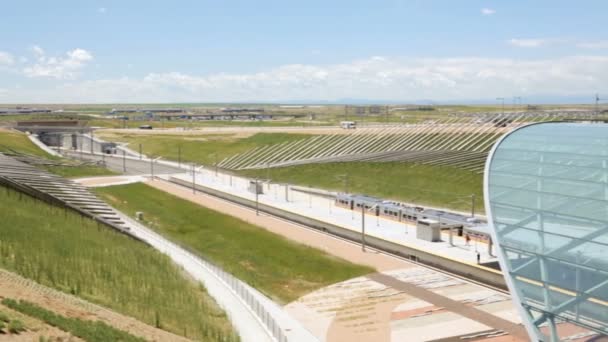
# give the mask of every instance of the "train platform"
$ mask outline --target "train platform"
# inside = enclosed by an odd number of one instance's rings
[[[444,231],[439,242],[432,242],[421,240],[416,237],[416,227],[414,222],[400,222],[368,212],[363,216],[361,212],[337,206],[333,199],[307,192],[295,191],[285,184],[269,183],[261,183],[263,193],[258,195],[258,203],[270,206],[354,231],[360,233],[364,222],[366,236],[372,236],[408,247],[419,249],[447,258],[461,262],[474,264],[478,262],[478,253],[480,264],[497,262],[493,249],[488,248],[487,243],[473,239],[467,242],[464,236],[452,235],[452,245],[448,233]],[[204,169],[196,172],[193,183],[253,201],[257,200],[255,195],[250,189],[251,179],[225,174],[211,170]],[[186,182],[193,182],[192,172],[172,176]]]

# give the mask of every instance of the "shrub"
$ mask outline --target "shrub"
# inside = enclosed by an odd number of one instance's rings
[[[16,320],[11,320],[9,324],[8,325],[8,331],[13,334],[18,334],[26,330],[25,325],[19,320],[14,319]]]

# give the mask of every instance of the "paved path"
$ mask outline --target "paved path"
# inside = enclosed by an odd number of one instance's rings
[[[330,254],[346,259],[352,262],[371,266],[380,271],[393,271],[406,269],[414,267],[412,263],[378,252],[372,251],[362,252],[360,246],[335,238],[327,234],[316,232],[277,218],[265,215],[256,216],[253,210],[198,192],[193,195],[192,190],[169,182],[156,180],[146,184],[208,208],[236,217],[290,239],[325,251]],[[378,273],[367,276],[372,280],[403,294],[408,298],[412,297],[451,312],[458,316],[476,323],[470,327],[474,331],[493,330],[502,330],[509,334],[512,341],[527,341],[527,336],[521,326],[486,311],[482,311],[468,306],[447,296],[433,292],[422,287],[403,282],[390,275]],[[388,314],[380,314],[375,318],[384,321],[383,336],[388,339],[378,338],[379,335],[362,335],[357,326],[339,325],[324,332],[314,332],[314,325],[319,323],[307,321],[306,313],[298,317],[320,340],[339,341],[354,338],[360,341],[390,341],[391,321],[390,310],[397,306],[400,297],[396,297],[397,301],[388,303],[386,307],[378,310],[388,310]],[[488,296],[499,293],[477,285],[467,284],[477,291],[489,292]],[[507,298],[505,308],[507,315],[516,317],[515,310]],[[332,319],[336,323],[348,318],[341,314]],[[452,278],[431,270],[427,271],[437,276]],[[312,315],[309,320],[315,321]],[[459,335],[455,330],[454,335]]]
[[[207,291],[226,312],[240,336],[242,341],[249,341],[253,342],[262,341],[266,341],[271,342],[272,340],[262,324],[239,297],[216,276],[200,259],[135,221],[126,215],[120,213],[127,226],[129,226],[131,234],[146,242],[161,252],[169,256],[175,263],[179,265],[195,279],[203,283]]]
[[[488,253],[487,243],[473,241],[468,245],[464,237],[457,236],[453,237],[454,246],[450,245],[448,233],[442,234],[442,242],[433,242],[421,240],[416,237],[416,227],[414,223],[408,222],[401,222],[367,213],[365,221],[366,235],[373,236],[408,247],[431,251],[438,255],[465,263],[476,264],[477,250],[480,254],[481,263],[497,261],[496,257]],[[359,233],[362,225],[360,212],[336,206],[334,200],[325,197],[292,190],[290,185],[286,191],[286,184],[263,183],[263,193],[258,196],[259,202],[283,210],[341,227]],[[257,198],[249,189],[251,179],[243,177],[219,173],[216,175],[213,169],[203,169],[197,171],[195,183],[200,185],[253,201]],[[192,174],[181,173],[173,176],[188,183],[192,182]]]
[[[155,162],[152,169],[150,161],[144,159],[140,160],[132,157],[123,158],[119,155],[105,155],[103,156],[99,154],[92,155],[89,153],[82,153],[65,150],[61,152],[65,155],[75,159],[80,159],[98,161],[104,161],[107,168],[113,171],[130,175],[142,175],[154,172],[155,175],[181,173],[186,171],[183,169],[163,163]]]
[[[501,330],[524,341],[528,340],[528,336],[524,328],[520,325],[515,324],[509,321],[472,307],[464,305],[460,302],[438,294],[422,287],[401,281],[391,276],[379,273],[368,275],[368,278],[397,290],[406,292],[408,294],[416,297],[434,305],[459,314],[465,317],[483,324],[497,330]]]

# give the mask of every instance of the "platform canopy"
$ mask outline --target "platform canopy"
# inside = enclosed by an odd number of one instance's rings
[[[529,332],[534,340],[553,341],[562,340],[560,324],[574,324],[599,333],[608,334],[608,124],[595,122],[565,123],[554,122],[529,125],[511,132],[498,142],[488,158],[485,183],[486,205],[493,237],[499,247],[499,258],[513,296],[520,303],[520,309]]]

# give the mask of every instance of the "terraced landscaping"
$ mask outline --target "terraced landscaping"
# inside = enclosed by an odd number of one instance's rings
[[[376,196],[381,198],[399,200],[424,205],[428,205],[466,211],[470,211],[472,193],[476,196],[476,212],[483,212],[483,193],[482,188],[483,180],[482,175],[453,167],[445,166],[424,165],[404,162],[381,163],[361,162],[352,162],[348,163],[336,163],[312,164],[264,170],[243,170],[238,173],[251,177],[270,178],[274,181],[339,191],[345,191]]]
[[[155,134],[151,135],[134,134],[100,133],[101,137],[110,141],[124,142],[129,143],[130,148],[137,151],[140,143],[144,154],[155,156],[161,156],[166,159],[178,161],[180,149],[181,149],[181,160],[185,162],[193,162],[208,165],[218,162],[225,158],[248,150],[258,146],[281,143],[306,138],[312,136],[305,134],[271,133],[258,133],[253,135],[223,134],[188,135],[189,136]]]
[[[0,216],[2,220],[2,237],[0,245],[0,267],[11,271],[42,284],[80,297],[174,333],[192,338],[213,341],[232,341],[238,339],[227,317],[201,285],[188,277],[166,257],[144,244],[69,211],[52,206],[5,188],[0,188]]]

